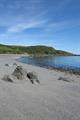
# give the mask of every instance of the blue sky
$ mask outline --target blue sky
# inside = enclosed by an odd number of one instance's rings
[[[80,55],[80,0],[0,0],[0,43],[5,44],[24,45],[47,45],[55,47],[56,49],[60,49],[68,51],[75,53],[79,53]]]

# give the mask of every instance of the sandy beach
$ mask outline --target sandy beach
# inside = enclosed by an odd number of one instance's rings
[[[46,69],[41,67],[38,67],[21,63],[15,60],[21,56],[22,55],[10,55],[6,54],[8,55],[0,55],[0,120],[80,120],[80,76],[58,71]],[[17,66],[13,65],[15,63],[24,67],[27,72],[34,71],[36,72],[39,78],[40,84],[31,84],[29,80],[22,81],[10,83],[3,80],[2,79],[5,74],[11,74]],[[69,81],[64,80],[58,79],[60,78],[64,78],[68,80]],[[6,64],[10,65],[8,66],[4,65]]]

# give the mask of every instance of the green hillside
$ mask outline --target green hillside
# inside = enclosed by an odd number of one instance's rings
[[[63,51],[54,49],[55,48],[44,46],[25,46],[27,47],[23,46],[14,46],[4,45],[0,44],[0,54],[5,54],[9,53],[18,54],[22,54],[27,53],[33,55],[42,55],[40,56],[45,55],[74,55],[68,52]]]

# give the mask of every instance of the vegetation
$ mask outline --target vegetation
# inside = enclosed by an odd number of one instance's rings
[[[0,44],[0,54],[5,54],[9,53],[16,54],[22,54],[27,53],[33,55],[37,56],[36,55],[40,56],[49,55],[74,55],[72,53],[64,52],[66,51],[57,50],[51,47],[43,46],[25,46],[27,47],[23,46],[14,46],[4,45]]]

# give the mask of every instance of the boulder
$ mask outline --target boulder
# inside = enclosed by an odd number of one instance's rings
[[[13,63],[14,66],[17,66],[17,63]]]
[[[36,72],[31,72],[27,73],[27,76],[30,80],[33,85],[34,83],[35,82],[40,83],[39,79],[38,81],[38,76]]]
[[[5,66],[9,67],[9,64],[5,64]]]
[[[73,81],[68,78],[63,77],[59,77],[58,80],[61,80],[66,82],[70,82]]]
[[[11,76],[9,75],[4,75],[2,79],[3,80],[9,82],[13,82],[13,80]]]
[[[27,73],[27,71],[21,66],[17,66],[13,73],[11,74],[14,76],[19,80],[21,80],[26,79]]]
[[[30,72],[26,73],[28,72],[21,66],[17,66],[13,72],[12,74],[8,75],[4,75],[2,79],[3,80],[5,81],[17,83],[26,81],[27,79],[29,82],[29,79],[32,84],[36,83],[40,83],[39,79],[38,81],[38,76],[36,72]]]

